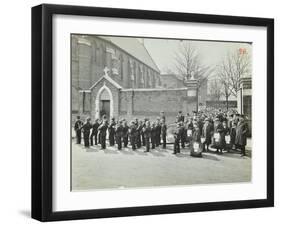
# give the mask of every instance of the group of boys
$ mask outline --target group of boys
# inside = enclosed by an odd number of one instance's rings
[[[205,112],[194,112],[192,116],[187,113],[185,117],[180,110],[176,118],[176,127],[173,132],[174,138],[174,154],[180,153],[180,147],[185,148],[185,145],[192,146],[195,142],[199,144],[203,152],[209,150],[209,146],[212,145],[218,153],[223,153],[223,150],[227,150],[233,148],[241,150],[241,156],[246,156],[245,149],[247,142],[248,127],[243,115],[237,114],[227,114],[220,111],[215,114],[209,114]],[[143,121],[136,119],[129,123],[124,119],[116,121],[113,117],[109,123],[107,117],[103,116],[101,120],[97,119],[92,123],[89,117],[84,124],[78,115],[74,127],[76,134],[76,143],[81,145],[81,133],[83,132],[84,145],[87,149],[90,146],[101,144],[101,149],[106,149],[106,140],[108,132],[109,145],[113,147],[116,143],[119,151],[123,147],[128,148],[129,141],[133,151],[144,146],[146,152],[150,152],[150,148],[154,149],[162,144],[162,148],[166,149],[167,126],[164,112],[161,112],[159,117],[152,123],[147,117]]]
[[[150,120],[146,118],[143,121],[136,118],[135,120],[131,121],[129,126],[127,120],[123,119],[117,121],[113,117],[109,123],[108,120],[104,115],[101,120],[97,119],[92,125],[90,117],[83,123],[78,115],[74,126],[74,129],[76,133],[76,143],[81,145],[81,136],[83,132],[84,145],[87,149],[91,146],[100,144],[101,149],[106,149],[106,144],[107,132],[108,134],[109,146],[113,146],[117,145],[118,150],[121,150],[123,146],[127,149],[129,141],[133,151],[144,146],[146,147],[146,152],[150,152],[150,147],[154,149],[162,144],[162,148],[165,149],[166,147],[166,143],[167,127],[165,121],[165,117],[162,113],[155,122],[150,122]]]
[[[180,145],[183,149],[186,144],[191,145],[195,142],[201,147],[202,151],[209,151],[209,147],[211,144],[213,148],[215,148],[217,153],[223,153],[223,150],[240,149],[241,153],[241,156],[246,156],[245,147],[247,143],[247,136],[249,131],[244,115],[237,114],[228,114],[221,111],[216,112],[216,114],[208,114],[205,112],[195,112],[193,116],[190,116],[188,113],[185,117],[180,110],[176,118],[177,122],[177,127],[174,133],[175,142],[174,143],[174,153],[180,153]]]

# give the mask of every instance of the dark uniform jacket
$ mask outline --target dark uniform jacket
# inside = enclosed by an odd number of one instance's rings
[[[143,131],[145,139],[146,138],[150,138],[151,136],[151,127],[143,127]]]
[[[128,137],[129,131],[129,127],[127,124],[126,126],[122,126],[123,132],[123,134],[122,132],[123,137]]]
[[[98,133],[98,129],[100,125],[98,122],[95,122],[92,127],[92,134],[95,135]]]
[[[131,126],[129,129],[129,134],[131,138],[136,138],[138,133],[136,127],[137,126]]]
[[[79,119],[80,120],[76,120],[74,127],[74,129],[75,131],[80,130],[83,125],[83,122]]]
[[[101,124],[98,129],[100,131],[100,135],[102,136],[106,136],[106,132],[108,127],[107,124]]]
[[[115,133],[115,129],[116,123],[115,122],[111,122],[109,126],[108,125],[108,130],[109,134],[114,135]]]
[[[123,126],[121,125],[117,125],[115,129],[115,136],[118,137],[122,137],[123,135]]]
[[[177,127],[174,132],[173,135],[174,133],[174,137],[175,141],[179,142],[180,138],[181,140],[182,134],[182,128],[179,128]]]

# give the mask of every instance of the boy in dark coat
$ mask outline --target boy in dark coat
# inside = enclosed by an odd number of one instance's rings
[[[137,147],[140,148],[141,148],[142,144],[141,138],[142,128],[143,124],[142,121],[139,121],[139,122],[136,129],[137,136],[136,140],[137,138],[136,144],[137,142]]]
[[[156,146],[157,148],[160,144],[161,140],[161,129],[160,118],[157,118],[156,125],[155,124],[156,131],[156,135],[155,140]]]
[[[242,115],[240,115],[238,124],[237,125],[236,132],[236,136],[235,143],[237,147],[241,149],[241,157],[245,156],[246,155],[245,151],[245,147],[247,143],[247,139],[248,127],[246,123],[245,124],[244,116]]]
[[[152,123],[151,132],[151,141],[152,147],[150,148],[155,149],[157,136],[157,131],[155,122]]]
[[[116,126],[115,129],[115,135],[117,146],[118,146],[118,150],[121,150],[122,148],[122,141],[123,131],[123,127],[121,121],[118,121]]]
[[[137,136],[136,123],[133,121],[132,120],[129,130],[130,141],[132,148],[132,150],[136,150],[136,142]]]
[[[90,146],[89,143],[90,130],[92,129],[92,124],[90,123],[91,119],[89,118],[87,118],[86,123],[82,126],[83,132],[84,144],[87,149]]]
[[[92,125],[92,129],[90,137],[91,146],[93,146],[93,136],[95,140],[95,145],[97,145],[98,132],[98,128],[100,124],[99,123],[99,119],[96,119],[94,124]]]
[[[163,118],[161,121],[161,132],[162,144],[162,148],[165,149],[166,149],[166,141],[167,131],[167,127],[165,123],[165,121]]]
[[[129,129],[129,125],[128,127],[127,122],[125,119],[123,122],[123,139],[124,147],[127,148],[128,143]]]
[[[109,136],[109,144],[110,146],[114,146],[115,142],[114,137],[115,139],[115,129],[116,123],[114,117],[113,119],[112,117],[111,122],[108,128]]]
[[[74,125],[74,129],[76,133],[76,144],[81,144],[81,129],[83,125],[83,123],[80,119],[80,115],[79,117],[78,115]]]
[[[106,149],[106,135],[108,127],[108,124],[106,120],[103,120],[102,124],[100,125],[98,129],[99,131],[101,145],[101,149]]]
[[[202,137],[206,140],[203,143],[203,151],[207,150],[208,152],[209,150],[209,145],[210,145],[212,141],[213,127],[208,118],[207,119],[206,117],[205,122],[202,129]]]
[[[173,135],[174,133],[174,150],[173,154],[181,153],[180,152],[180,140],[182,135],[181,132],[182,132],[181,128],[181,124],[179,123],[177,123],[177,127],[174,132]]]
[[[217,154],[218,153],[222,153],[220,154],[224,153],[222,151],[223,147],[222,134],[224,130],[223,126],[219,118],[217,117],[215,118],[214,129],[214,142]]]
[[[143,132],[145,140],[146,151],[144,152],[149,152],[150,148],[150,144],[151,132],[150,122],[148,121],[146,121],[145,125],[142,130],[143,130]]]

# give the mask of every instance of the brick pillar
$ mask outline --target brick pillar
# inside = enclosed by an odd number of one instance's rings
[[[195,100],[196,104],[195,109],[191,109],[197,111],[198,111],[198,80],[194,79],[190,79],[190,80],[185,81],[185,85],[187,88],[187,98],[188,102],[194,102]]]

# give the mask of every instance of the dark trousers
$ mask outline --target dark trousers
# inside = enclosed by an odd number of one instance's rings
[[[181,144],[182,148],[185,148],[185,143],[186,141],[185,136],[182,136],[181,139]]]
[[[101,148],[104,149],[106,149],[106,136],[102,135],[100,135]]]
[[[240,150],[241,148],[241,155],[245,156],[246,155],[245,146],[246,145],[236,145],[236,148],[237,146]]]
[[[157,140],[156,136],[152,136],[151,139],[152,149],[155,149],[156,143],[156,138]]]
[[[162,137],[162,146],[164,150],[166,147],[166,134],[163,134]]]
[[[205,142],[203,144],[203,151],[205,151],[206,150],[206,146],[207,147],[207,151],[209,151],[209,143]]]
[[[150,138],[148,137],[146,137],[145,140],[146,152],[149,152],[150,148]]]
[[[85,131],[83,135],[84,141],[84,145],[85,147],[89,147],[89,133],[85,133]]]
[[[180,153],[180,140],[179,139],[175,139],[174,146],[174,154],[179,153]]]
[[[77,144],[81,144],[81,130],[76,130],[76,142]]]
[[[160,144],[161,140],[161,134],[157,134],[155,141],[156,145],[157,148]]]
[[[118,148],[118,150],[121,150],[122,148],[122,143],[121,136],[116,136],[116,141]]]
[[[136,137],[131,137],[131,145],[133,150],[137,149],[136,148]]]
[[[144,133],[141,134],[142,142],[142,146],[145,146],[146,144],[146,140],[144,134]]]
[[[124,147],[127,147],[128,143],[128,136],[124,136],[123,139]]]
[[[140,133],[137,137],[137,147],[140,148],[141,146],[141,137]]]
[[[102,134],[98,133],[98,144],[101,144],[101,135]]]
[[[96,132],[95,134],[91,134],[90,138],[91,146],[93,146],[93,137],[95,141],[95,145],[99,144],[97,142],[97,137],[98,139],[97,134]]]
[[[110,133],[109,136],[109,142],[110,146],[114,146],[115,142],[114,135],[114,133]]]

